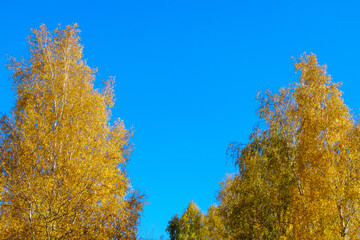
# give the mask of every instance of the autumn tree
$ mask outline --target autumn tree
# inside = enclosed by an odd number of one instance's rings
[[[342,99],[342,94],[337,83],[333,83],[324,66],[320,66],[314,54],[304,54],[294,65],[299,74],[299,81],[286,88],[282,88],[276,95],[268,91],[259,97],[260,103],[259,115],[263,122],[250,136],[250,141],[246,146],[230,145],[230,153],[234,156],[238,172],[234,175],[224,180],[219,195],[220,211],[231,239],[360,239],[359,222],[359,150],[359,125]]]
[[[178,215],[176,215],[170,220],[167,228],[167,232],[169,233],[171,240],[200,240],[205,239],[204,216],[200,211],[197,205],[192,201],[191,201],[186,209],[179,219]]]
[[[228,237],[227,232],[225,228],[224,221],[221,216],[219,211],[219,207],[213,204],[214,205],[211,205],[207,211],[207,212],[204,217],[205,239],[210,240],[223,240],[228,239]]]
[[[94,89],[95,69],[90,68],[83,59],[82,48],[79,42],[79,31],[75,25],[57,29],[51,34],[43,24],[39,30],[32,30],[32,34],[29,38],[30,52],[30,59],[18,61],[11,57],[8,67],[12,72],[13,88],[16,94],[16,101],[11,117],[3,116],[0,123],[1,133],[0,144],[1,170],[0,239],[135,239],[143,203],[143,196],[131,188],[129,179],[126,173],[126,166],[131,148],[129,141],[131,134],[125,127],[121,120],[116,120],[113,126],[109,124],[112,107],[114,103],[113,78],[108,79],[101,90]]]
[[[219,206],[210,208],[202,221],[201,239],[259,239],[360,239],[359,209],[360,179],[359,151],[360,133],[359,123],[344,103],[338,83],[334,83],[326,70],[326,66],[320,66],[314,54],[305,54],[294,63],[300,80],[286,88],[282,88],[275,94],[268,91],[258,96],[260,107],[258,112],[261,122],[254,130],[249,139],[249,143],[245,145],[233,144],[229,145],[229,153],[235,160],[237,172],[225,178],[222,182],[218,197]],[[181,219],[185,213],[180,218],[176,217],[171,223],[178,223],[178,237],[183,232]]]
[[[206,214],[201,213],[199,208],[192,200],[186,209],[180,217],[177,213],[169,222],[166,230],[169,235],[171,240],[213,240],[226,239],[225,231],[222,219],[218,211],[218,207],[214,205],[211,205]]]

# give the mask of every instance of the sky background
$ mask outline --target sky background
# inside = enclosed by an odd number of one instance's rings
[[[175,213],[181,214],[192,199],[204,212],[216,199],[219,183],[226,175],[235,171],[232,160],[226,158],[227,147],[232,142],[247,143],[249,135],[259,121],[255,114],[258,107],[255,97],[258,91],[269,89],[274,91],[297,80],[291,56],[298,57],[305,51],[317,54],[320,64],[328,64],[328,71],[336,82],[342,82],[345,102],[355,114],[359,114],[360,67],[360,4],[356,1],[281,1],[198,1],[194,0],[150,1],[0,1],[0,112],[9,114],[15,99],[11,90],[10,73],[5,67],[9,53],[18,58],[22,56],[28,57],[28,47],[26,38],[32,28],[38,28],[43,22],[51,31],[59,24],[63,26],[78,23],[81,34],[81,42],[84,46],[84,56],[91,67],[98,68],[95,86],[100,87],[103,80],[110,76],[116,76],[116,102],[112,112],[113,119],[120,117],[128,128],[134,128],[133,142],[135,146],[128,168],[133,187],[145,193],[149,203],[145,208],[140,229],[140,236],[157,239],[163,235],[167,238],[165,231],[167,223]]]

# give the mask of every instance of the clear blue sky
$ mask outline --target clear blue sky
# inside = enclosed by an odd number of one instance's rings
[[[299,57],[304,51],[317,53],[320,64],[328,64],[328,70],[335,82],[343,82],[344,100],[355,113],[359,113],[360,71],[360,4],[356,1],[336,1],[251,1],[198,1],[194,0],[150,1],[1,1],[0,6],[0,112],[9,113],[14,101],[11,85],[7,80],[10,74],[5,67],[7,55],[11,53],[18,58],[28,55],[26,37],[32,28],[37,28],[44,22],[51,31],[60,23],[64,26],[75,23],[79,24],[84,52],[90,66],[98,68],[97,85],[109,76],[116,76],[116,102],[112,116],[122,118],[127,127],[134,127],[135,134],[132,140],[135,146],[128,168],[133,186],[147,194],[149,204],[145,208],[140,231],[143,236],[150,235],[155,239],[165,234],[166,223],[174,214],[183,212],[190,200],[194,200],[204,212],[215,201],[219,183],[226,174],[234,171],[231,160],[226,160],[225,154],[228,144],[235,141],[247,143],[249,134],[258,120],[255,114],[257,107],[255,96],[259,89],[275,90],[297,80],[290,56]]]

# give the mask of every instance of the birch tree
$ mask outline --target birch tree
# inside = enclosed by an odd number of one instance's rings
[[[43,24],[38,30],[32,30],[32,34],[29,38],[30,52],[30,59],[18,61],[11,57],[8,67],[12,72],[13,87],[16,97],[16,102],[10,117],[3,116],[0,124],[1,134],[0,143],[1,171],[0,238],[5,239],[135,239],[144,197],[131,188],[129,179],[126,173],[126,166],[131,148],[129,140],[131,134],[120,119],[110,124],[111,107],[114,103],[114,78],[109,78],[102,89],[94,89],[93,84],[96,70],[89,67],[83,57],[83,48],[79,41],[79,31],[75,25],[49,32]]]
[[[326,70],[326,66],[319,65],[314,54],[305,54],[295,62],[296,71],[299,72],[299,81],[274,94],[269,91],[259,97],[260,103],[259,115],[263,122],[250,136],[250,142],[244,147],[237,145],[230,145],[230,152],[235,159],[238,171],[235,175],[224,180],[219,196],[221,214],[232,239],[359,239],[359,197],[359,125],[344,102],[338,83],[334,83]]]

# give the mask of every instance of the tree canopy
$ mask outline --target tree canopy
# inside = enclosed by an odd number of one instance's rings
[[[30,52],[30,59],[18,61],[11,57],[8,67],[12,72],[13,88],[16,94],[16,103],[10,117],[4,115],[0,122],[0,153],[1,161],[0,192],[1,196],[0,213],[0,239],[136,239],[137,229],[143,205],[143,196],[131,188],[129,179],[126,173],[126,167],[131,149],[129,138],[132,134],[125,127],[121,120],[116,120],[114,124],[110,125],[111,108],[114,103],[114,78],[109,78],[102,89],[94,89],[93,83],[96,70],[89,67],[83,58],[82,47],[79,42],[79,30],[75,26],[68,26],[64,29],[58,28],[53,32],[49,32],[43,24],[39,30],[32,30],[32,34],[29,38]]]
[[[258,95],[260,106],[258,113],[262,122],[255,128],[246,145],[230,144],[229,153],[235,160],[237,172],[223,180],[218,196],[219,207],[216,215],[223,224],[220,231],[221,235],[218,239],[360,239],[359,220],[359,153],[359,124],[343,101],[338,82],[334,83],[326,70],[326,66],[319,65],[315,54],[305,54],[295,61],[295,68],[299,75],[300,80],[274,94],[269,91]]]
[[[192,201],[180,217],[177,214],[169,221],[167,229],[166,229],[169,234],[171,240],[186,240],[219,239],[223,236],[223,225],[219,216],[217,208],[214,204],[209,209],[207,214],[201,213],[199,207]]]

